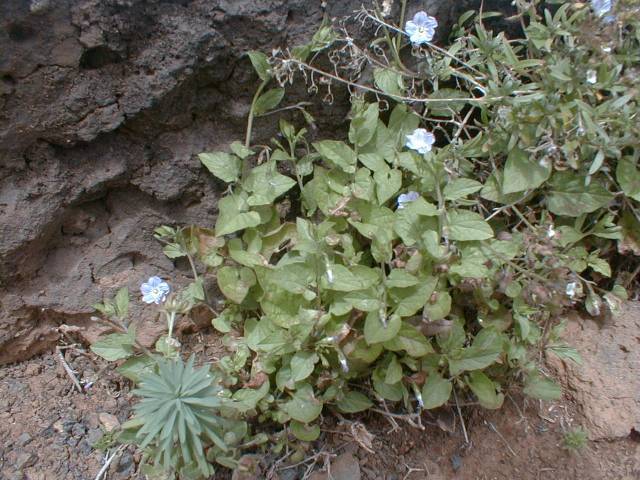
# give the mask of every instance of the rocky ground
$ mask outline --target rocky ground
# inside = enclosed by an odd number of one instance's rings
[[[640,381],[638,377],[640,354],[640,304],[629,304],[623,314],[606,325],[599,325],[591,320],[573,319],[567,332],[583,357],[583,366],[568,364],[556,358],[548,359],[549,368],[566,385],[563,401],[550,403],[525,400],[514,390],[501,410],[489,412],[473,406],[461,407],[469,442],[465,438],[458,412],[453,408],[423,414],[424,431],[414,429],[398,418],[372,414],[341,419],[326,417],[321,438],[309,450],[305,461],[292,467],[284,461],[274,465],[272,457],[254,457],[263,463],[260,473],[235,480],[295,480],[310,475],[311,480],[488,480],[492,479],[551,480],[634,480],[640,478]],[[129,417],[131,412],[130,385],[113,371],[113,365],[107,365],[78,345],[61,351],[68,365],[75,370],[82,392],[76,390],[57,352],[0,369],[0,478],[9,480],[94,479],[107,457],[108,433]],[[201,361],[213,361],[219,354],[218,336],[210,330],[184,336],[183,340]],[[137,479],[140,456],[132,446],[118,453],[108,471],[110,480]],[[591,439],[583,450],[573,451],[564,448],[565,433],[579,426],[588,430]],[[228,473],[221,472],[217,479],[228,478]]]

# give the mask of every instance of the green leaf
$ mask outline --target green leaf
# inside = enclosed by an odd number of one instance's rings
[[[254,107],[254,115],[258,116],[268,112],[278,106],[278,105],[282,100],[286,91],[282,88],[275,88],[270,90],[269,90],[260,96],[256,101]]]
[[[139,383],[142,376],[152,371],[155,364],[155,361],[146,355],[141,355],[143,356],[132,357],[128,359],[120,366],[115,370],[120,374],[136,383]]]
[[[594,271],[599,273],[607,277],[611,277],[611,268],[609,264],[605,259],[599,258],[596,256],[592,256],[590,255],[587,260],[588,266],[590,266]]]
[[[550,177],[552,168],[550,161],[542,162],[532,161],[526,152],[517,147],[510,151],[505,167],[502,186],[502,193],[507,194],[514,193],[537,188],[545,182]]]
[[[373,73],[375,86],[388,95],[395,97],[399,97],[403,96],[405,88],[402,75],[394,70],[383,68],[376,68]]]
[[[343,413],[355,413],[367,410],[373,406],[373,404],[369,398],[360,392],[354,391],[348,391],[337,403],[338,409]]]
[[[255,409],[259,401],[269,394],[270,388],[270,383],[268,379],[258,388],[243,388],[235,391],[232,397],[234,401],[234,408],[243,413]]]
[[[295,383],[304,380],[312,374],[315,368],[315,364],[318,362],[319,358],[317,354],[312,352],[297,352],[292,358],[290,363],[291,377]]]
[[[514,203],[521,199],[522,195],[518,193],[505,194],[503,190],[503,173],[499,170],[495,170],[486,181],[480,193],[481,197],[487,200],[503,204],[507,204]]]
[[[135,343],[135,331],[131,329],[125,334],[115,333],[103,337],[99,340],[91,345],[91,350],[96,354],[108,361],[114,361],[127,358],[133,354],[133,347]]]
[[[488,409],[497,409],[502,406],[504,399],[504,394],[500,393],[496,393],[496,385],[482,372],[476,371],[470,373],[466,381],[467,384],[476,396],[481,406]]]
[[[478,214],[474,212],[466,210],[452,210],[449,214],[449,222],[448,226],[449,236],[451,240],[463,241],[480,240],[485,240],[493,237],[493,231],[490,225]]]
[[[234,322],[240,323],[242,318],[236,310],[232,308],[226,308],[212,320],[212,326],[217,330],[222,333],[228,333],[232,330],[232,326]]]
[[[616,172],[616,177],[619,184],[622,189],[627,196],[637,201],[640,201],[640,172],[636,165],[636,161],[633,157],[625,156],[618,161]]]
[[[438,374],[430,374],[422,388],[422,399],[424,404],[424,408],[428,410],[437,408],[445,404],[449,400],[452,390],[452,382],[443,378]]]
[[[380,317],[380,312],[374,311],[368,313],[365,321],[364,332],[365,339],[368,344],[373,344],[386,342],[394,338],[400,330],[402,323],[400,316],[393,314],[386,319],[386,327]]]
[[[462,349],[448,357],[450,374],[455,376],[464,371],[481,370],[495,363],[501,353],[501,349],[497,347],[484,348],[474,345]]]
[[[351,187],[352,192],[354,197],[367,201],[375,201],[375,186],[371,177],[371,172],[366,168],[359,168],[356,173],[354,181]]]
[[[327,266],[327,272],[322,279],[322,284],[325,289],[332,290],[349,292],[367,289],[375,283],[379,278],[378,270],[359,265],[352,267],[351,270],[344,266],[339,264],[332,264]]]
[[[523,392],[527,395],[533,398],[550,401],[560,399],[562,395],[561,387],[555,382],[536,373],[528,376]]]
[[[605,206],[613,199],[613,195],[594,178],[586,186],[585,177],[568,172],[556,172],[552,177],[549,183],[551,188],[547,197],[547,202],[549,210],[556,215],[575,217],[585,213],[590,213]]]
[[[323,407],[323,403],[315,397],[313,389],[311,385],[305,383],[298,386],[297,390],[293,393],[293,397],[281,407],[291,418],[302,423],[307,424],[316,419],[320,414]]]
[[[403,370],[401,365],[398,361],[396,356],[392,355],[389,363],[387,366],[384,382],[388,384],[393,384],[397,383],[401,381],[403,376]]]
[[[413,286],[418,284],[420,281],[418,278],[408,272],[404,269],[392,269],[388,275],[385,281],[386,286],[390,288],[404,288]]]
[[[478,181],[466,178],[460,178],[449,183],[444,187],[443,192],[444,198],[447,200],[454,201],[474,193],[482,189],[483,185]]]
[[[254,273],[251,269],[244,267],[240,267],[222,266],[217,272],[217,283],[222,293],[229,299],[235,303],[240,304],[245,298],[249,290],[256,282],[256,278]]]
[[[351,122],[348,137],[350,142],[354,145],[361,147],[369,143],[375,134],[378,123],[378,119],[379,111],[377,103],[371,103],[361,112],[354,116],[353,120]]]
[[[263,81],[267,81],[271,78],[270,67],[267,55],[259,51],[249,51],[248,55],[253,66],[260,79]]]
[[[406,246],[411,246],[420,240],[425,231],[437,229],[437,219],[424,217],[434,217],[439,214],[435,206],[427,202],[421,197],[405,205],[404,208],[400,209],[395,212],[395,218],[393,222],[393,228],[403,241]]]
[[[123,319],[127,317],[129,304],[129,293],[128,288],[124,287],[124,288],[119,289],[114,299],[115,307],[117,314],[118,318]]]
[[[559,344],[555,345],[549,345],[547,348],[563,359],[568,359],[573,361],[578,365],[582,365],[582,358],[580,354],[576,349],[563,344]]]
[[[226,235],[237,231],[257,226],[261,223],[260,215],[256,212],[246,212],[242,213],[239,213],[232,218],[224,216],[219,216],[216,225],[216,235],[219,236]]]
[[[343,142],[330,140],[326,140],[314,143],[313,144],[314,147],[323,158],[328,161],[337,166],[347,173],[355,173],[356,169],[357,158],[355,152],[347,145]]]
[[[183,257],[187,255],[186,251],[183,247],[176,243],[169,243],[163,247],[163,252],[168,258],[173,259]]]
[[[253,193],[247,199],[247,204],[250,206],[272,205],[277,198],[291,189],[297,183],[293,179],[281,174],[277,170],[277,165],[275,161],[271,161],[252,169],[251,173],[247,177],[243,184],[246,190]]]
[[[404,350],[410,356],[416,358],[422,357],[434,351],[429,341],[416,327],[405,322],[402,322],[401,328],[395,337],[383,344],[384,348],[391,351],[399,351]]]
[[[395,169],[389,169],[385,172],[380,170],[375,172],[373,177],[376,184],[376,191],[378,199],[378,203],[382,205],[390,198],[402,187],[402,171]]]
[[[436,300],[432,303],[431,301],[426,304],[424,311],[429,321],[435,321],[440,320],[448,316],[451,310],[452,300],[451,296],[448,291],[437,291],[433,293],[436,295]]]
[[[374,172],[381,171],[386,171],[390,168],[388,166],[381,154],[377,153],[365,153],[358,156],[359,161],[369,169]]]
[[[237,181],[240,174],[241,164],[240,158],[230,154],[222,152],[214,152],[212,153],[202,153],[198,155],[199,159],[208,170],[216,177],[228,183]]]
[[[293,435],[297,438],[302,441],[311,442],[316,440],[320,435],[321,431],[319,426],[315,424],[313,425],[308,425],[294,420],[290,422],[289,427]]]
[[[242,143],[238,141],[234,141],[230,146],[230,148],[234,154],[243,160],[250,156],[254,154],[254,151],[247,147]]]
[[[408,317],[413,315],[425,305],[428,301],[435,288],[438,279],[434,276],[421,279],[419,284],[415,286],[401,289],[391,289],[390,293],[397,305],[394,313],[402,317]]]

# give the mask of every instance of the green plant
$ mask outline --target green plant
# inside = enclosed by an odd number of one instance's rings
[[[208,367],[194,368],[194,356],[185,364],[180,360],[157,360],[157,371],[148,372],[141,377],[139,387],[132,392],[142,399],[134,407],[136,415],[125,428],[141,427],[135,432],[141,448],[152,446],[155,452],[154,459],[156,464],[161,464],[166,471],[177,470],[184,465],[188,468],[195,464],[202,475],[207,476],[214,474],[213,468],[205,460],[204,449],[207,441],[224,452],[229,450],[227,443],[231,437],[237,440],[242,439],[246,433],[246,424],[239,422],[232,426],[239,426],[240,431],[236,433],[229,431],[232,424],[230,420],[217,416],[213,412],[224,406],[224,401],[221,397],[224,392]]]
[[[322,412],[358,413],[384,402],[394,402],[419,422],[420,411],[448,404],[454,392],[486,408],[500,408],[507,388],[519,388],[533,398],[552,400],[561,396],[560,386],[539,372],[539,359],[547,350],[579,362],[578,353],[560,340],[563,310],[583,306],[594,316],[611,315],[626,296],[622,268],[615,266],[616,251],[640,253],[638,201],[640,119],[636,75],[640,57],[637,5],[620,0],[615,23],[604,24],[583,4],[564,2],[553,10],[543,10],[538,2],[516,1],[523,36],[513,39],[491,32],[484,24],[493,14],[465,14],[454,28],[452,44],[446,50],[419,36],[420,45],[409,46],[401,29],[389,23],[379,10],[363,9],[351,20],[365,26],[372,23],[383,35],[363,48],[343,29],[323,25],[309,44],[268,55],[252,51],[249,56],[261,82],[251,106],[245,140],[232,143],[229,152],[207,152],[198,156],[206,168],[226,186],[214,228],[162,226],[155,231],[169,258],[186,257],[192,266],[194,281],[179,294],[171,294],[163,306],[170,333],[156,344],[156,352],[139,356],[133,328],[123,324],[118,298],[99,307],[117,331],[91,347],[108,360],[126,360],[119,370],[133,380],[162,376],[161,369],[179,369],[179,343],[170,335],[176,316],[187,313],[194,304],[208,304],[229,353],[213,367],[228,395],[204,414],[259,423],[273,433],[274,450],[288,443],[287,432],[302,441],[314,441],[320,434],[319,419]],[[285,97],[285,85],[302,74],[310,89],[326,88],[329,99],[338,83],[349,86],[353,95],[347,138],[310,141],[306,130],[281,117],[278,136],[268,145],[252,145],[254,119],[279,112],[299,112],[308,124],[315,121],[301,103],[275,110]],[[205,475],[205,459],[233,466],[233,459],[219,444],[208,451],[193,449],[163,457],[167,468],[196,462]],[[225,298],[223,308],[214,307],[195,262],[201,262]],[[246,437],[243,449],[264,442],[265,436]],[[147,415],[137,420],[150,433],[153,420]],[[330,71],[319,67],[322,53],[328,52]],[[182,383],[199,374],[185,371]],[[167,433],[164,442],[176,440]]]
[[[587,446],[588,440],[588,432],[584,428],[580,426],[565,432],[563,439],[563,445],[566,449],[571,451],[576,452],[583,450]]]

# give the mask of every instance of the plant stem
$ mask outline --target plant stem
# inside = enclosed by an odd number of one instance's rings
[[[245,147],[248,148],[250,147],[252,132],[253,122],[255,115],[255,108],[257,101],[267,84],[269,80],[264,80],[259,86],[254,95],[248,117],[247,129],[246,133],[245,142]]]
[[[504,99],[504,96],[492,97],[485,96],[478,98],[473,97],[463,98],[416,98],[403,96],[393,95],[394,100],[399,101],[427,104],[436,103],[450,103],[457,102],[482,103]],[[381,90],[347,80],[335,75],[319,69],[299,60],[291,58],[287,61],[302,67],[321,76],[343,83],[351,87],[372,93],[382,96],[390,96]]]
[[[401,3],[401,7],[400,20],[399,24],[402,29],[403,25],[404,27],[406,10],[407,0],[402,0]],[[398,33],[396,37],[395,48],[396,51],[398,56],[399,56],[400,49],[402,40],[402,33]]]

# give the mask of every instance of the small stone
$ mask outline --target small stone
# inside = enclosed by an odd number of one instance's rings
[[[88,443],[86,439],[84,439],[79,442],[78,447],[78,448],[83,455],[88,455],[91,453],[92,449],[91,445]]]
[[[57,432],[59,433],[63,433],[65,431],[65,427],[63,422],[61,421],[63,420],[57,420],[52,424],[52,428]]]
[[[361,476],[360,467],[356,458],[350,453],[344,453],[332,462],[331,467],[331,473],[335,480],[360,480]]]
[[[459,455],[455,454],[451,457],[451,459],[452,467],[454,471],[458,471],[462,466],[462,459]]]
[[[329,476],[327,472],[315,472],[310,478],[310,480],[360,480],[361,478],[360,466],[356,458],[350,453],[344,453],[331,462],[331,476]]]
[[[71,434],[74,436],[79,437],[84,435],[86,431],[86,429],[84,425],[80,423],[76,423],[72,426],[71,430]]]
[[[28,365],[27,365],[24,371],[25,375],[29,377],[38,375],[41,372],[42,368],[40,364],[33,363]]]
[[[87,414],[84,420],[84,422],[87,426],[87,427],[91,429],[98,428],[100,424],[100,422],[98,414],[94,412],[90,412],[92,413]]]
[[[29,452],[23,452],[18,455],[15,464],[15,468],[18,470],[32,466],[35,462],[37,458],[33,453]]]
[[[16,444],[21,447],[23,447],[32,441],[32,438],[30,434],[26,432],[25,432],[20,435],[16,441]]]
[[[103,434],[102,430],[99,428],[95,428],[97,429],[91,429],[87,434],[87,435],[86,439],[91,446],[93,446],[102,438]]]
[[[117,471],[119,473],[124,475],[122,476],[129,477],[133,472],[135,465],[133,455],[128,452],[123,453],[118,462]]]
[[[115,415],[104,412],[99,414],[99,419],[103,426],[106,432],[110,432],[121,425],[118,419]]]

